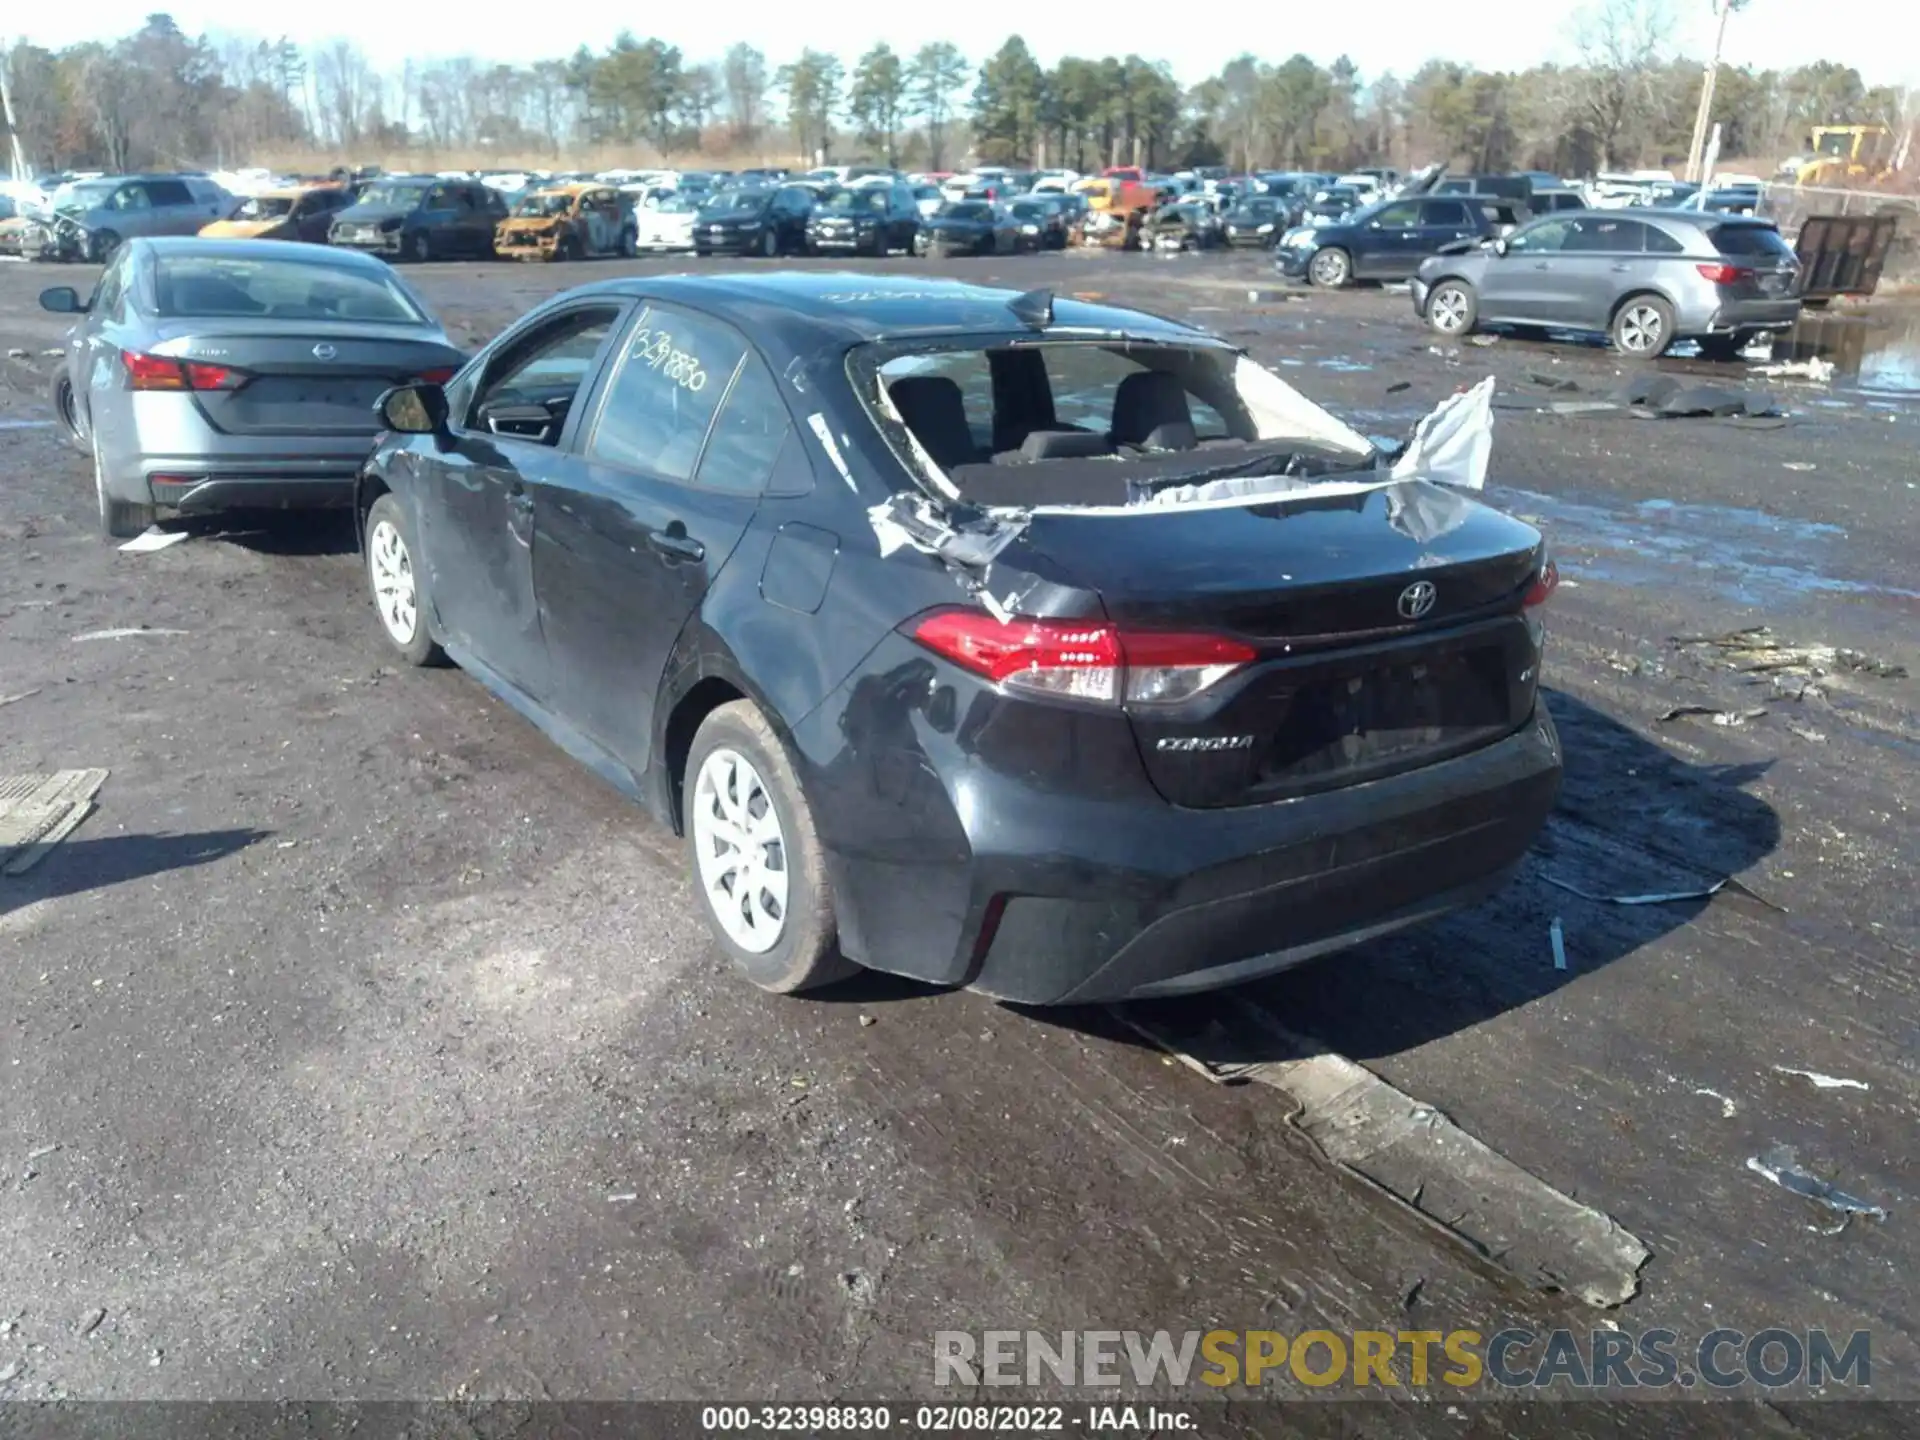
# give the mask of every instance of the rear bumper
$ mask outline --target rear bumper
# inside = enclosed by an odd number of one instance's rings
[[[1092,1003],[1202,991],[1253,979],[1473,903],[1505,883],[1555,804],[1562,766],[1558,738],[1543,705],[1520,731],[1471,753],[1381,780],[1269,804],[1210,810],[1180,809],[1140,793],[1085,797],[1037,788],[1030,780],[971,764],[945,775],[947,757],[895,752],[875,759],[878,793],[898,787],[888,820],[911,827],[886,848],[860,845],[852,821],[818,804],[847,952],[870,966],[1030,1004]]]
[[[337,475],[268,476],[252,475],[205,476],[182,483],[152,482],[150,486],[154,504],[186,514],[203,514],[229,510],[260,509],[332,509],[352,506],[356,472],[350,466]]]
[[[1801,309],[1801,299],[1794,297],[1787,299],[1748,300],[1723,303],[1713,314],[1709,322],[1709,333],[1726,334],[1742,331],[1782,331],[1791,329],[1798,319]]]

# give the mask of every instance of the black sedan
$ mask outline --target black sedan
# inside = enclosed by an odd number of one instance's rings
[[[509,213],[500,192],[481,183],[418,177],[373,180],[333,221],[327,235],[329,244],[415,261],[455,257],[492,258],[495,228]]]
[[[807,228],[816,198],[805,186],[787,185],[774,188],[753,188],[725,190],[700,207],[692,232],[695,251],[698,256],[756,254],[771,258],[807,249]]]
[[[1042,194],[1024,197],[1011,203],[1008,208],[1012,216],[1024,226],[1031,225],[1037,226],[1040,245],[1042,249],[1065,249],[1068,243],[1070,223],[1068,208],[1062,196]]]
[[[1019,220],[1010,210],[991,201],[967,200],[948,204],[924,223],[915,242],[916,255],[989,255],[1036,251],[1041,247],[1039,224]]]
[[[495,340],[449,384],[396,387],[357,498],[366,574],[386,642],[414,665],[451,657],[593,770],[684,836],[692,885],[719,944],[750,978],[773,991],[804,990],[861,965],[1037,1004],[1175,994],[1248,979],[1478,900],[1512,873],[1554,802],[1562,761],[1538,693],[1542,603],[1555,577],[1538,532],[1453,488],[1383,476],[1366,441],[1219,338],[1143,313],[928,278],[810,273],[614,278],[557,296]]]
[[[1254,247],[1271,249],[1288,227],[1288,212],[1279,197],[1256,196],[1239,202],[1223,216],[1225,243],[1232,248]]]
[[[804,234],[808,250],[815,253],[867,254],[881,258],[895,251],[910,252],[920,227],[921,216],[912,191],[903,182],[866,182],[830,192],[815,202]]]

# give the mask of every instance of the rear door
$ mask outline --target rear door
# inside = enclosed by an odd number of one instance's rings
[[[582,302],[542,318],[505,340],[488,359],[470,391],[463,379],[457,395],[450,395],[452,444],[446,448],[417,450],[415,523],[433,605],[445,637],[506,681],[543,704],[552,693],[534,588],[532,555],[538,491],[567,484],[579,461],[563,450],[580,423],[576,404],[597,376],[631,302],[598,300]]]
[[[158,179],[143,182],[153,210],[153,225],[147,233],[169,235],[194,234],[207,223],[220,217],[220,206],[210,200],[199,200],[185,180]]]
[[[1412,264],[1406,273],[1411,276],[1426,258],[1438,253],[1443,246],[1459,240],[1476,238],[1481,232],[1479,225],[1470,214],[1465,202],[1455,199],[1426,199],[1421,202],[1421,221],[1418,243],[1411,255]]]
[[[1610,321],[1618,298],[1647,284],[1651,274],[1645,256],[1647,228],[1642,222],[1599,213],[1573,215],[1558,265],[1563,282],[1559,288],[1562,296],[1551,317],[1568,326],[1593,330],[1604,329]]]
[[[770,370],[743,335],[708,315],[675,307],[649,303],[620,343],[605,380],[590,403],[593,418],[580,439],[581,461],[569,469],[565,484],[543,488],[537,496],[534,573],[559,709],[571,723],[636,774],[649,763],[655,703],[669,652],[749,525],[777,456],[792,439],[792,424]]]

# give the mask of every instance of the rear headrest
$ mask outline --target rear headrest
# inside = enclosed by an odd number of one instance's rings
[[[1032,461],[1067,458],[1080,458],[1112,454],[1113,444],[1105,435],[1077,430],[1036,430],[1027,435],[1018,452],[1021,458]]]
[[[966,418],[963,393],[956,382],[944,376],[910,376],[893,380],[888,388],[891,399],[906,424],[937,465],[945,469],[977,460],[979,452]]]
[[[1166,372],[1146,370],[1127,376],[1117,388],[1113,407],[1112,438],[1116,444],[1152,445],[1156,448],[1191,448],[1195,442],[1190,410],[1185,389],[1176,377]]]

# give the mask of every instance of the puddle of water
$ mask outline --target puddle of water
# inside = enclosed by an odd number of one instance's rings
[[[1779,517],[1748,509],[1652,500],[1622,507],[1499,487],[1501,507],[1545,523],[1563,552],[1562,567],[1576,576],[1636,585],[1670,584],[1691,570],[1712,590],[1753,606],[1819,595],[1861,595],[1920,600],[1920,591],[1843,578],[1820,567],[1839,562],[1846,553],[1846,531],[1834,525]],[[1566,548],[1591,555],[1564,555]]]
[[[47,428],[53,428],[55,422],[48,420],[0,420],[0,430],[17,430]]]
[[[1343,373],[1358,373],[1372,370],[1372,365],[1343,357],[1329,357],[1315,362],[1318,368]]]
[[[1788,336],[1774,340],[1773,359],[1791,361],[1819,358],[1835,364],[1837,380],[1860,392],[1897,398],[1920,398],[1920,308],[1891,307],[1862,316],[1807,312]]]

